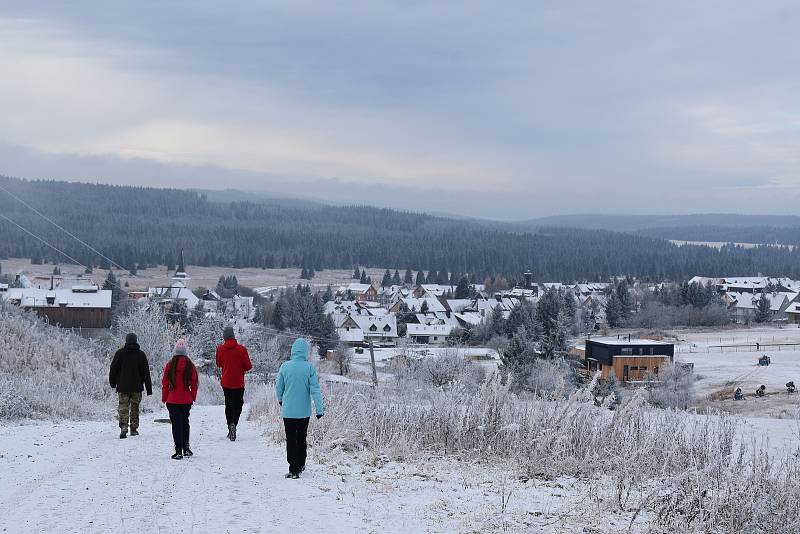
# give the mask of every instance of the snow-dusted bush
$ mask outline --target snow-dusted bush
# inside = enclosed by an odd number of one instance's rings
[[[110,416],[113,412],[113,392],[108,386],[108,356],[99,344],[58,328],[46,324],[33,315],[10,306],[0,306],[0,418],[58,418],[81,419]]]
[[[695,376],[692,372],[675,365],[669,365],[661,369],[657,377],[651,377],[659,381],[648,388],[648,401],[654,406],[666,408],[673,408],[686,409],[691,402],[693,397]]]
[[[113,330],[116,346],[110,346],[108,351],[112,352],[123,346],[126,333],[136,333],[140,347],[147,357],[155,376],[159,376],[166,363],[171,357],[175,342],[185,334],[178,324],[169,322],[162,308],[156,306],[141,304],[136,304],[129,307],[125,313],[117,317]],[[191,358],[196,358],[198,345],[186,342]]]

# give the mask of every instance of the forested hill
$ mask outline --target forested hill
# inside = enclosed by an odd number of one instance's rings
[[[515,275],[532,268],[538,280],[601,280],[624,274],[649,279],[680,279],[695,275],[750,274],[761,273],[800,277],[800,253],[772,246],[749,250],[726,248],[678,247],[660,239],[600,230],[548,228],[522,232],[519,226],[451,219],[385,209],[286,203],[280,201],[219,203],[209,201],[204,194],[189,191],[0,178],[0,184],[82,239],[127,268],[145,264],[173,264],[182,248],[189,264],[237,267],[276,267],[351,268],[355,265],[380,267],[445,270],[458,273]],[[48,223],[22,204],[0,190],[0,212],[83,263],[103,266],[103,261],[85,247]],[[0,257],[30,257],[37,261],[65,261],[60,255],[0,217]]]

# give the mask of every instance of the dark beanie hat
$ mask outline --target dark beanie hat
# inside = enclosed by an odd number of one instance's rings
[[[134,333],[128,333],[125,338],[125,344],[127,345],[132,344],[136,344],[138,343],[138,339],[136,334]]]
[[[223,332],[223,336],[224,340],[226,340],[235,339],[235,335],[233,327],[229,326],[228,326],[224,328]]]

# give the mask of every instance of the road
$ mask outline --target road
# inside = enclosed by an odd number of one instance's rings
[[[115,422],[45,423],[0,426],[0,532],[211,532],[325,532],[378,531],[379,525],[371,521],[372,511],[360,501],[348,506],[343,479],[326,473],[311,464],[301,480],[284,479],[287,467],[282,449],[267,443],[250,423],[241,423],[237,442],[227,441],[223,407],[194,407],[191,414],[193,458],[179,461],[169,459],[172,452],[170,425],[152,421],[166,414],[143,414],[140,436],[119,440]]]

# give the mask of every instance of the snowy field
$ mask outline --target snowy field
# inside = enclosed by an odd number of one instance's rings
[[[308,284],[324,288],[328,284],[338,287],[352,282],[352,270],[330,270],[318,271],[314,279],[309,281],[300,279],[301,269],[297,268],[285,269],[206,267],[187,265],[186,268],[191,278],[187,285],[191,288],[203,287],[214,288],[220,276],[235,275],[241,286],[252,288],[283,287],[295,286],[299,283]],[[128,282],[130,290],[145,290],[149,287],[158,286],[169,280],[172,273],[167,271],[164,266],[139,271],[135,277],[118,270],[114,271],[121,284]],[[11,275],[20,272],[30,277],[39,276],[49,278],[53,271],[53,264],[34,265],[30,263],[30,259],[10,258],[1,261],[3,273]],[[61,265],[62,275],[74,275],[83,274],[83,268],[72,265]],[[380,282],[386,269],[368,268],[367,273],[376,282]],[[107,276],[107,271],[96,268],[91,276],[100,285]],[[401,277],[405,273],[404,268],[400,270]]]
[[[761,415],[771,417],[796,417],[800,411],[800,394],[788,395],[784,385],[790,380],[800,385],[800,329],[790,326],[780,327],[759,327],[698,332],[676,331],[676,362],[693,362],[696,379],[695,388],[701,406],[707,402],[713,407],[745,415]],[[739,386],[748,397],[745,401],[734,402],[732,398],[735,388]],[[767,398],[756,398],[752,395],[761,384],[767,386]],[[762,354],[770,355],[771,361],[770,366],[758,366],[757,361]],[[736,347],[756,343],[767,346],[758,351],[753,347]],[[777,347],[769,344],[786,344],[797,343],[796,347]]]
[[[300,480],[285,480],[286,465],[283,449],[264,438],[254,423],[242,422],[235,444],[225,438],[223,406],[195,406],[191,414],[193,459],[171,460],[170,425],[151,422],[167,413],[143,414],[141,436],[120,440],[114,421],[16,424],[0,424],[0,511],[0,532],[63,532],[67,533],[144,532],[344,532],[544,532],[559,533],[582,532],[611,533],[626,529],[631,514],[604,513],[598,518],[592,511],[589,485],[570,479],[524,481],[511,477],[502,465],[489,466],[485,462],[467,463],[432,456],[420,462],[400,463],[377,457],[367,464],[346,455],[320,466],[312,449],[307,470]]]

